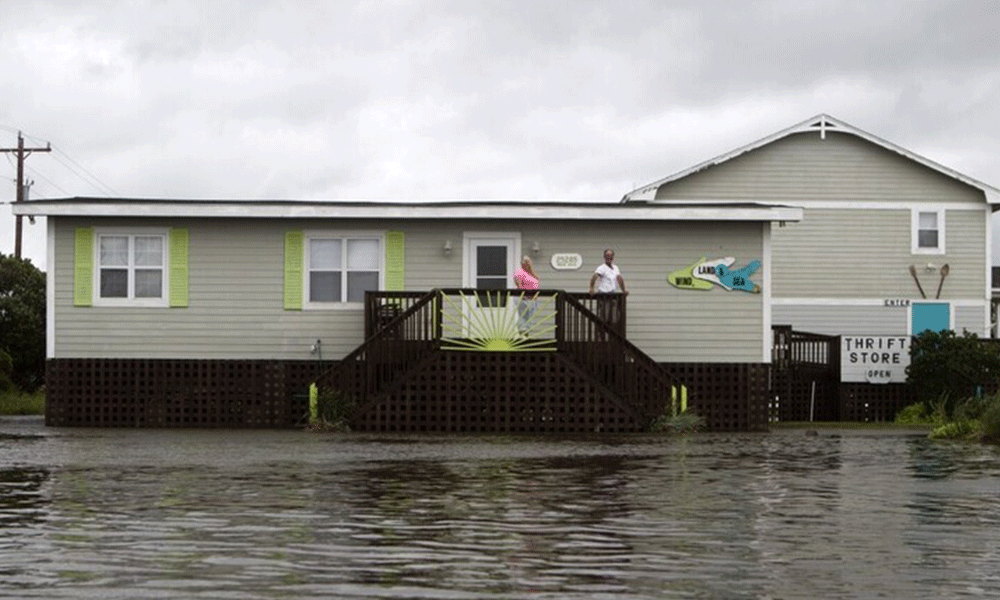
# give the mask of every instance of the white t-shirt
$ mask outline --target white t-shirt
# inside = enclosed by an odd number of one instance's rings
[[[617,278],[621,274],[616,264],[609,267],[606,263],[602,263],[595,271],[598,276],[598,280],[596,286],[596,292],[601,293],[614,293],[617,289]]]

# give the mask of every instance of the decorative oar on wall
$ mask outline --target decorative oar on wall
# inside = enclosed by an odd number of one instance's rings
[[[944,281],[950,271],[950,268],[948,264],[946,264],[941,267],[940,272],[940,279],[938,289],[937,287],[936,299],[939,299],[942,289]]]
[[[926,295],[922,287],[918,277],[916,267],[911,264],[909,270],[921,294],[922,298],[926,299]]]

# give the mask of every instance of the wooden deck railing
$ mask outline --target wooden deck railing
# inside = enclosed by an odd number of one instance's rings
[[[350,399],[359,411],[365,410],[383,394],[402,382],[407,372],[433,357],[442,346],[443,324],[452,321],[465,307],[474,309],[479,300],[512,306],[521,292],[517,290],[501,290],[498,299],[483,300],[481,289],[437,289],[429,292],[367,292],[365,299],[365,342],[315,381],[321,392],[334,390]],[[675,387],[679,389],[680,383],[626,338],[626,304],[624,294],[593,295],[555,290],[538,290],[538,301],[554,308],[539,318],[551,320],[553,326],[540,328],[554,344],[563,361],[591,380],[603,391],[621,400],[636,418],[647,420],[659,415],[669,403]]]
[[[440,344],[439,291],[421,293],[403,292],[366,292],[366,330],[370,327],[375,329],[360,346],[342,359],[337,365],[317,379],[315,383],[320,392],[335,390],[356,407],[362,408],[394,382],[399,381],[408,371],[433,354]],[[398,310],[383,311],[388,305]]]
[[[608,297],[571,294],[565,294],[557,298],[558,325],[556,330],[557,350],[606,389],[628,403],[628,409],[643,420],[651,420],[662,414],[665,407],[670,405],[673,394],[681,389],[681,382],[625,337],[624,296],[616,295]]]
[[[804,365],[821,368],[839,369],[839,361],[840,341],[838,336],[819,334],[793,330],[791,326],[783,325],[773,325],[772,364],[775,368],[780,369]]]

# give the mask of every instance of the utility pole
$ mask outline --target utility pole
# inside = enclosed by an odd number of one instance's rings
[[[24,177],[23,171],[25,158],[33,152],[51,152],[51,145],[49,144],[44,148],[25,148],[23,135],[19,130],[17,148],[0,148],[0,152],[9,152],[16,153],[17,165],[16,202],[22,202],[25,200]],[[18,214],[15,218],[15,228],[14,257],[19,259],[21,258],[22,236],[22,216]]]

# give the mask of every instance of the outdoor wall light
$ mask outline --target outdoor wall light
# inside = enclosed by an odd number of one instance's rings
[[[446,240],[443,247],[443,252],[445,256],[450,255],[450,254],[452,250],[451,242],[450,240]]]
[[[937,267],[935,264],[931,263],[927,263],[925,270],[928,272],[936,271]]]
[[[536,240],[533,244],[532,248],[532,252],[536,255],[540,253],[540,246],[538,241]]]

